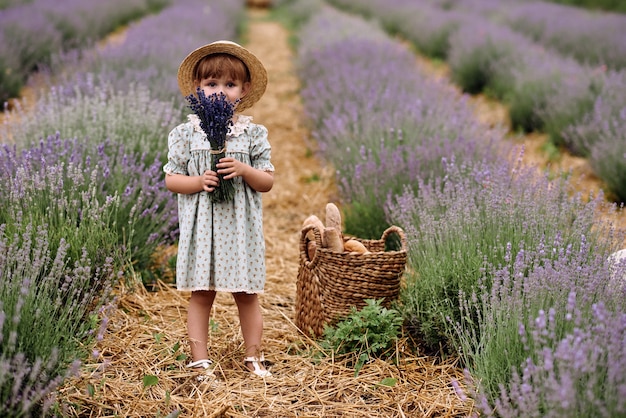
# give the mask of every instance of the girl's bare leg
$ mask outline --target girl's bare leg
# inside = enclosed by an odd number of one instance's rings
[[[193,291],[190,299],[188,311],[187,325],[192,358],[193,361],[208,359],[207,342],[208,344],[208,328],[211,309],[216,295],[216,291]]]
[[[245,357],[260,357],[262,348],[261,346],[263,327],[263,320],[257,294],[237,293],[232,293],[238,308],[241,329],[245,345]],[[253,365],[248,365],[249,369],[253,371]],[[259,364],[262,369],[264,369],[263,365]]]

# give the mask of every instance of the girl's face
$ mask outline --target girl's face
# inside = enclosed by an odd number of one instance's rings
[[[250,83],[222,76],[223,77],[212,77],[201,79],[200,86],[206,96],[223,93],[229,102],[234,103],[246,95],[249,89]]]

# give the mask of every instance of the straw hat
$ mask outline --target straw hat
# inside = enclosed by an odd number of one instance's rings
[[[181,63],[178,70],[178,83],[180,91],[185,97],[196,92],[197,85],[194,81],[194,71],[199,61],[207,55],[219,53],[226,53],[234,56],[238,58],[247,66],[251,79],[251,88],[247,94],[240,100],[237,106],[237,110],[239,111],[249,108],[261,98],[265,91],[267,83],[267,72],[260,60],[250,52],[235,42],[220,40],[200,47],[191,52]]]

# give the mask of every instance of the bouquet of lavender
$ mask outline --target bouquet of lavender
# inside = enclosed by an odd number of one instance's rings
[[[234,112],[235,104],[229,102],[223,93],[206,96],[203,90],[199,88],[197,90],[197,96],[193,94],[186,96],[190,109],[200,118],[200,125],[209,140],[211,147],[211,170],[218,172],[216,165],[221,158],[225,157],[225,153],[226,147],[225,143],[229,128],[232,124],[232,119]],[[225,180],[222,175],[219,175],[219,184],[209,196],[213,202],[222,202],[230,200],[234,197],[234,186],[231,179]]]

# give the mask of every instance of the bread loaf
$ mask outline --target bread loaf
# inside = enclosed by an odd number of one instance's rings
[[[325,227],[324,232],[324,236],[326,243],[326,248],[334,252],[338,252],[340,253],[344,251],[344,247],[342,239],[339,232],[334,228]]]
[[[363,243],[357,240],[353,239],[349,239],[344,243],[344,247],[345,251],[352,252],[357,252],[363,254],[370,253]]]
[[[321,236],[322,242],[322,246],[324,247],[326,246],[324,238],[324,225],[319,218],[315,215],[310,215],[303,223],[303,229],[307,226],[311,225],[315,226],[318,230]],[[306,235],[306,239],[310,241],[315,241],[314,230],[310,230]]]
[[[317,246],[316,241],[308,241],[307,244],[307,254],[309,262],[311,260],[312,260],[315,255],[317,248]]]
[[[335,228],[339,232],[341,237],[342,227],[342,221],[341,214],[337,206],[332,203],[327,203],[325,210],[326,214],[325,225],[327,227]]]

